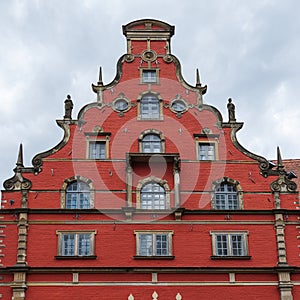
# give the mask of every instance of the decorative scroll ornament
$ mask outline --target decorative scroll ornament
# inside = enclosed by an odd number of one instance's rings
[[[20,144],[19,150],[17,163],[16,164],[16,168],[14,169],[15,175],[4,182],[3,185],[6,190],[23,190],[30,189],[32,185],[31,181],[27,179],[22,176],[22,169],[24,168],[23,161],[23,151],[22,144]]]
[[[125,56],[125,60],[128,64],[129,63],[133,62],[135,58],[133,54],[126,54]]]
[[[156,60],[157,59],[157,55],[155,51],[153,50],[145,50],[142,54],[142,59],[147,62],[152,62]]]
[[[295,192],[297,188],[297,184],[290,179],[297,178],[296,174],[292,171],[288,172],[285,170],[283,164],[279,147],[277,147],[277,164],[276,164],[272,162],[268,162],[268,166],[265,170],[264,177],[271,176],[277,176],[279,177],[275,181],[270,184],[270,187],[273,192]],[[276,169],[272,169],[276,167]]]
[[[164,62],[169,63],[171,63],[173,61],[173,57],[170,55],[168,54],[163,57]]]
[[[270,187],[273,192],[295,192],[297,188],[297,184],[284,176],[280,176],[278,179],[271,183]]]

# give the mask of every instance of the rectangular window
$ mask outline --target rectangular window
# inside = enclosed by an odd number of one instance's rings
[[[57,231],[58,237],[58,255],[63,257],[78,256],[78,257],[93,256],[94,254],[94,238],[95,232],[67,232]]]
[[[247,237],[247,232],[234,232],[230,233],[212,232],[213,254],[214,256],[221,257],[243,257],[248,256]]]
[[[157,83],[157,74],[156,70],[142,70],[142,82],[145,83]]]
[[[150,257],[172,256],[172,236],[173,232],[149,232],[147,231],[143,232],[139,232],[135,231],[136,236],[136,240],[137,256]]]
[[[199,143],[198,155],[198,159],[201,160],[215,160],[215,144],[213,143]]]
[[[90,142],[89,145],[89,158],[92,159],[105,159],[106,157],[106,142],[104,141],[96,141],[94,142]]]

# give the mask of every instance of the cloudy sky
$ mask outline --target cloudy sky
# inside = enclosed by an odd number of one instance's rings
[[[71,94],[75,105],[73,116],[75,117],[82,106],[95,100],[96,96],[91,89],[91,83],[97,83],[99,65],[102,66],[104,83],[108,83],[114,79],[117,59],[126,52],[125,38],[122,34],[122,26],[134,20],[145,18],[159,19],[175,26],[175,35],[172,39],[172,53],[178,57],[181,62],[184,78],[189,84],[195,85],[195,68],[200,69],[202,83],[208,85],[208,91],[203,101],[218,108],[227,121],[226,103],[230,96],[235,103],[237,120],[245,122],[243,129],[238,134],[239,142],[249,150],[270,159],[276,158],[276,146],[280,145],[283,158],[300,158],[300,131],[299,127],[300,113],[300,20],[299,16],[300,4],[299,0],[254,0],[250,1],[234,0],[154,0],[150,1],[138,0],[12,0],[8,1],[0,0],[0,138],[0,180],[2,186],[3,181],[13,175],[19,143],[23,142],[25,166],[31,166],[31,158],[36,154],[53,147],[61,140],[63,131],[56,125],[55,119],[61,119],[64,113],[63,104],[67,94]]]

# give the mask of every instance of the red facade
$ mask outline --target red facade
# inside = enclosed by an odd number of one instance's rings
[[[4,182],[0,220],[0,282],[2,299],[137,299],[300,299],[298,194],[293,172],[285,169],[279,150],[277,162],[273,163],[243,148],[237,140],[236,133],[244,124],[235,120],[235,109],[230,98],[228,102],[228,120],[224,121],[220,113],[215,107],[205,104],[203,97],[207,88],[201,84],[197,70],[195,86],[190,85],[182,78],[180,62],[171,52],[170,41],[175,28],[159,20],[137,20],[122,27],[127,43],[127,52],[118,61],[116,78],[107,85],[103,84],[101,70],[98,83],[92,85],[97,100],[81,108],[76,119],[72,118],[72,101],[69,95],[65,102],[65,116],[56,122],[64,132],[63,140],[51,149],[35,156],[30,167],[24,167],[21,146],[13,177]]]

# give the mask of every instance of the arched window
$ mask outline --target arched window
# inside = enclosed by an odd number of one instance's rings
[[[142,152],[145,153],[158,153],[162,152],[162,147],[161,140],[159,136],[154,134],[147,134],[149,135],[145,135],[142,140]]]
[[[139,152],[142,153],[164,153],[165,151],[165,138],[163,134],[159,131],[155,129],[147,129],[140,134],[138,139],[139,147]]]
[[[166,194],[165,190],[162,186],[155,182],[149,182],[143,186],[141,190],[140,201],[141,201],[140,205],[141,209],[166,209]]]
[[[66,189],[66,197],[65,201],[66,201],[65,207],[71,209],[81,209],[90,208],[90,190],[89,186],[85,183],[80,181],[76,181],[69,184]]]
[[[217,186],[215,190],[214,201],[215,209],[224,210],[233,210],[240,209],[238,193],[234,185],[224,182],[223,182]]]
[[[140,103],[140,115],[141,119],[160,119],[160,108],[159,99],[153,94],[147,94],[143,96]]]

